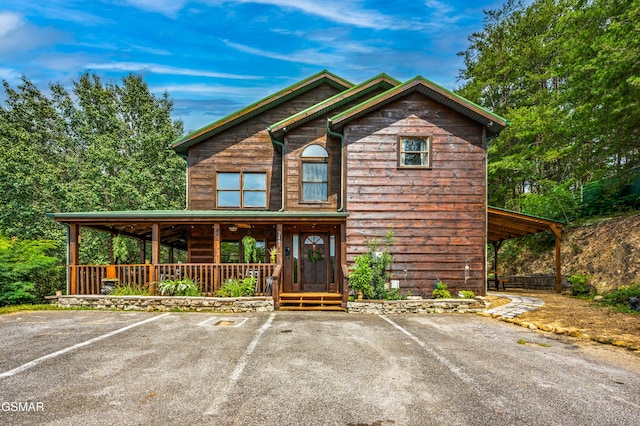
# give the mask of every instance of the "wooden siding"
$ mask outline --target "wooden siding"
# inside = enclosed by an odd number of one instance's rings
[[[307,92],[245,122],[189,149],[189,162],[188,177],[189,181],[188,208],[192,210],[207,210],[216,208],[215,179],[215,171],[264,172],[268,174],[268,199],[267,204],[269,210],[279,210],[282,204],[281,167],[281,157],[274,149],[266,127],[303,110],[338,93],[337,89],[327,84],[323,84]]]
[[[414,93],[387,105],[364,117],[353,121],[345,127],[345,139],[347,147],[347,233],[347,262],[352,263],[355,256],[366,250],[366,239],[383,236],[390,228],[394,233],[394,242],[391,251],[394,256],[393,279],[399,279],[401,287],[415,294],[430,294],[435,280],[439,279],[446,283],[453,292],[464,289],[472,290],[478,294],[485,294],[486,167],[483,130],[480,125],[418,93]],[[398,136],[426,136],[431,139],[432,169],[410,169],[398,168]],[[465,264],[469,264],[469,279],[465,282]]]
[[[199,226],[191,228],[188,246],[188,263],[214,263],[214,229],[210,226]]]
[[[327,118],[356,105],[364,100],[364,96],[360,96],[329,112],[327,116],[320,117],[294,129],[285,136],[286,157],[285,161],[286,175],[286,210],[336,210],[340,207],[341,180],[340,176],[341,170],[341,148],[339,139],[327,135]],[[328,201],[324,203],[302,203],[301,178],[302,162],[301,155],[305,148],[313,144],[317,144],[325,148],[329,154],[328,165]],[[367,98],[373,97],[385,91],[381,88],[366,94]]]
[[[339,203],[340,185],[340,165],[341,161],[340,142],[327,137],[326,118],[319,118],[297,128],[285,137],[286,157],[285,161],[286,175],[286,210],[329,210],[336,211]],[[327,150],[329,156],[328,161],[328,201],[324,203],[305,203],[301,201],[302,193],[301,189],[302,177],[302,161],[301,154],[306,147],[313,144],[319,145]]]

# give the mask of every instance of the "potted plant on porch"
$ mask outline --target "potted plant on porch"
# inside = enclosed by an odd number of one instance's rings
[[[245,263],[257,263],[257,243],[255,238],[249,235],[243,237],[242,241],[244,254],[244,259]]]

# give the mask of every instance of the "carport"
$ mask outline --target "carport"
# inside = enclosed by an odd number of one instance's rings
[[[493,245],[495,254],[493,268],[494,274],[494,280],[497,289],[500,282],[497,271],[499,250],[502,242],[509,239],[521,237],[534,234],[541,232],[551,231],[555,237],[555,290],[560,294],[562,287],[561,260],[562,222],[552,220],[498,208],[494,207],[488,207],[487,211],[488,217],[488,230],[487,241]]]

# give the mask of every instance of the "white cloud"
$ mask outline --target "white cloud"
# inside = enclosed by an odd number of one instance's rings
[[[0,53],[7,55],[12,55],[23,54],[39,46],[53,44],[60,38],[60,34],[54,30],[43,28],[39,28],[30,24],[21,14],[10,12],[0,12]]]
[[[184,7],[186,0],[127,0],[127,3],[134,7],[147,11],[160,13],[166,16],[171,17],[175,17],[177,13]]]
[[[231,0],[229,3],[233,2],[238,3],[248,3],[270,5],[286,9],[295,9],[303,12],[307,14],[317,16],[333,22],[364,28],[368,28],[380,30],[406,29],[409,28],[418,29],[415,22],[409,22],[405,19],[402,19],[380,13],[378,11],[359,8],[354,2],[350,2],[346,0],[340,1],[326,1],[320,2],[316,0]],[[221,3],[220,1],[210,2],[211,3]]]
[[[19,13],[5,12],[0,12],[0,38],[4,38],[10,33],[21,27],[25,24],[23,17]]]
[[[432,21],[438,23],[439,25],[446,24],[450,24],[455,23],[459,21],[461,16],[460,12],[457,12],[455,8],[449,4],[438,0],[426,0],[425,5],[430,11],[430,17]]]
[[[232,42],[227,40],[222,41],[229,47],[245,53],[277,60],[299,63],[325,66],[328,64],[339,62],[343,60],[343,57],[339,55],[323,53],[315,49],[307,49],[296,52],[279,53],[260,49]]]
[[[86,64],[86,68],[92,70],[107,70],[133,72],[148,72],[156,74],[165,74],[189,76],[216,78],[244,80],[250,80],[261,79],[262,77],[258,76],[234,74],[222,73],[191,69],[147,63],[127,62],[109,62],[105,63],[92,63]]]
[[[5,80],[9,82],[16,81],[20,78],[20,73],[18,73],[15,69],[4,67],[0,67],[0,80]]]

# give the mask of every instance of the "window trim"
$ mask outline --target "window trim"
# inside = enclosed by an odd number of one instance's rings
[[[330,185],[330,161],[327,148],[319,144],[315,143],[305,147],[300,155],[299,174],[299,204],[313,204],[317,205],[329,203]],[[325,181],[320,182],[304,181],[304,163],[313,164],[322,163],[326,164],[326,170]],[[327,190],[326,191],[326,198],[323,200],[304,200],[304,187],[305,183],[326,183]],[[313,146],[318,146],[323,149],[327,156],[304,156],[304,151]]]
[[[417,135],[404,135],[399,135],[397,141],[398,159],[397,157],[398,164],[398,168],[407,169],[432,169],[432,137],[428,135],[421,134]],[[402,159],[402,155],[406,153],[402,148],[402,142],[406,139],[421,139],[425,140],[426,144],[426,151],[406,151],[412,153],[422,153],[426,154],[426,164],[422,165],[409,165],[403,164]]]
[[[216,171],[215,182],[215,204],[217,209],[232,209],[255,210],[261,210],[268,209],[269,203],[269,172],[248,170],[238,171],[224,170]],[[257,190],[253,189],[247,190],[244,189],[244,174],[260,174],[265,176],[265,190]],[[240,184],[239,190],[231,189],[219,189],[219,181],[218,176],[221,174],[238,174],[240,178],[239,186]],[[239,191],[240,195],[240,206],[221,206],[219,203],[219,192],[237,192]],[[244,201],[246,192],[256,193],[257,192],[264,192],[265,196],[265,206],[246,206]]]

